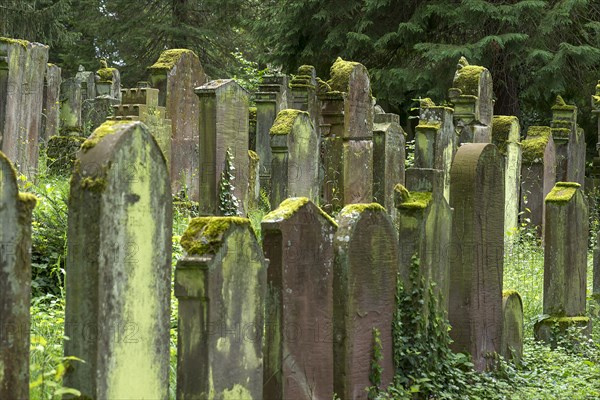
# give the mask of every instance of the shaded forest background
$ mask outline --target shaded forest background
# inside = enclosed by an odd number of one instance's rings
[[[597,133],[595,118],[591,114],[590,97],[600,76],[600,1],[574,0],[547,1],[529,0],[522,1],[442,0],[437,1],[345,0],[153,0],[141,1],[119,0],[0,0],[0,35],[41,42],[51,46],[50,61],[62,67],[64,76],[72,75],[80,64],[91,70],[98,69],[98,58],[105,58],[121,70],[124,86],[131,86],[147,77],[146,68],[156,60],[162,50],[169,48],[190,48],[197,53],[207,72],[212,78],[240,76],[251,70],[271,69],[293,74],[302,63],[315,65],[320,76],[328,78],[329,68],[337,56],[361,62],[369,69],[373,83],[373,92],[386,111],[399,113],[405,124],[417,97],[430,97],[437,102],[444,102],[460,55],[491,70],[494,80],[495,114],[517,115],[523,125],[549,124],[551,106],[557,93],[580,108],[580,124],[586,131],[589,150],[593,151]]]

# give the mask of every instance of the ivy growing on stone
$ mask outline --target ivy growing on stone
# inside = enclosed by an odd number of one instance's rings
[[[235,178],[234,174],[235,168],[233,164],[234,159],[229,147],[226,152],[224,169],[221,174],[219,185],[219,211],[224,216],[238,216],[240,215],[239,211],[240,207],[239,201],[234,194],[235,187],[234,187],[233,182]]]

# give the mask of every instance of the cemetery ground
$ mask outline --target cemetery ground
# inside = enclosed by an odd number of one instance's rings
[[[591,338],[580,336],[577,331],[570,332],[571,337],[559,342],[555,349],[533,339],[533,325],[542,315],[544,253],[539,240],[525,220],[513,235],[516,244],[505,254],[504,287],[519,291],[523,301],[525,321],[525,337],[523,361],[517,366],[498,357],[496,371],[477,374],[466,355],[452,353],[448,348],[449,340],[446,323],[438,316],[436,330],[425,335],[417,334],[420,321],[419,315],[405,315],[402,306],[420,301],[426,288],[418,285],[409,293],[399,292],[399,309],[394,323],[401,327],[393,339],[402,344],[394,355],[397,366],[395,384],[385,393],[372,393],[370,398],[527,399],[600,399],[600,304],[588,297],[588,316],[593,318],[593,330]],[[19,177],[24,188],[38,197],[38,206],[34,209],[33,227],[32,270],[33,274],[31,316],[30,389],[31,399],[56,399],[67,393],[78,393],[62,385],[62,378],[69,364],[86,361],[63,358],[64,321],[65,303],[64,283],[66,278],[64,268],[66,253],[67,208],[69,177],[46,176],[43,156],[36,183],[29,182],[25,176]],[[179,241],[191,218],[197,216],[198,206],[187,199],[174,197],[173,246],[173,267],[183,253]],[[177,335],[177,298],[171,294],[171,341],[170,398],[175,398]],[[588,296],[591,292],[593,247],[600,222],[598,210],[590,209],[590,240],[588,256]],[[260,241],[260,222],[269,207],[267,196],[262,196],[262,205],[248,213],[255,232]],[[596,205],[599,199],[589,202]],[[377,367],[372,372],[377,375]]]

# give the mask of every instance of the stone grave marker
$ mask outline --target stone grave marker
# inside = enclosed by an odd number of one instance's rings
[[[320,106],[317,95],[317,82],[316,69],[311,65],[303,65],[298,68],[297,75],[290,82],[291,97],[292,103],[289,107],[308,112],[312,121],[314,126],[318,128],[318,123]]]
[[[523,339],[524,335],[523,306],[521,297],[518,292],[511,290],[507,290],[502,293],[503,326],[502,333],[502,343],[500,353],[506,360],[511,360],[517,364],[519,364],[523,356]]]
[[[582,129],[577,126],[577,107],[573,105],[567,105],[561,96],[557,96],[555,104],[552,107],[553,118],[551,122],[553,140],[555,144],[556,158],[556,181],[562,181],[575,182],[583,185],[585,181],[585,167],[586,149],[585,136]]]
[[[46,72],[44,80],[43,102],[42,111],[42,122],[40,134],[40,141],[47,143],[49,138],[58,134],[59,130],[60,100],[61,72],[61,68],[53,64],[48,63],[46,68]]]

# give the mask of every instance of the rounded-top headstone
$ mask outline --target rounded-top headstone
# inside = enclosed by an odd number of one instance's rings
[[[503,324],[502,337],[502,343],[500,353],[505,359],[519,363],[523,355],[523,338],[524,332],[523,309],[522,299],[518,292],[511,290],[507,290],[502,293]]]

